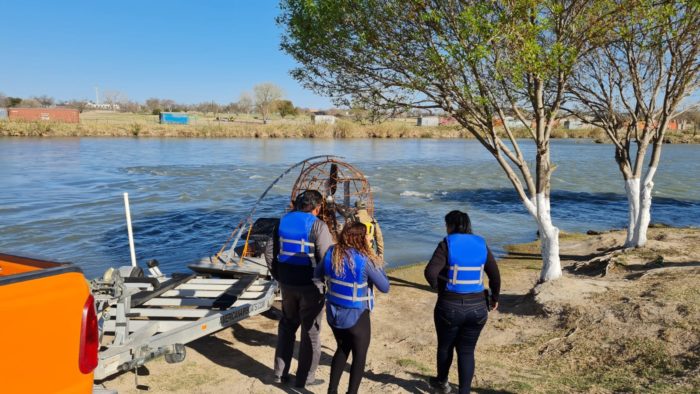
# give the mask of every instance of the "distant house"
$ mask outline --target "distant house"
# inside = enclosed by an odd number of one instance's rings
[[[559,119],[559,123],[564,129],[571,130],[575,130],[590,129],[596,127],[589,122],[584,121],[576,117],[571,116]]]
[[[675,131],[682,130],[681,126],[679,126],[679,121],[678,121],[674,119],[668,121],[666,129],[668,131]],[[643,121],[638,121],[637,124],[637,129],[639,130],[643,130],[645,126],[645,122]],[[656,120],[651,124],[651,128],[655,128],[659,127],[659,125],[658,120]]]
[[[318,114],[313,114],[312,116],[312,120],[313,124],[335,124],[336,122],[336,117],[332,115]]]
[[[454,117],[450,116],[441,116],[439,119],[439,125],[442,126],[451,126],[458,125],[458,122]]]
[[[524,128],[525,126],[520,119],[510,116],[506,116],[503,121],[500,117],[494,117],[493,122],[494,126],[498,127],[502,127],[506,126],[510,129],[520,128]]]
[[[416,125],[420,127],[434,127],[439,126],[440,122],[440,118],[437,116],[424,116],[417,118],[417,122]]]
[[[68,123],[79,123],[79,112],[77,109],[67,108],[9,108],[7,112],[10,121],[20,120],[21,121],[48,121]]]
[[[7,109],[3,108],[0,108],[0,120],[8,119],[7,118],[8,116]]]
[[[99,104],[89,101],[88,101],[85,106],[89,109],[95,109],[108,110],[119,111],[120,109],[120,105],[118,104],[109,104],[105,103]]]

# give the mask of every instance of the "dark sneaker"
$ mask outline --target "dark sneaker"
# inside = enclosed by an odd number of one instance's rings
[[[274,376],[273,381],[276,384],[283,384],[288,383],[290,379],[289,375],[286,375],[282,376]]]
[[[304,385],[300,385],[298,382],[294,387],[301,388],[320,385],[324,383],[325,381],[321,379],[315,379],[311,381],[307,381]]]
[[[440,381],[435,377],[430,377],[429,380],[429,385],[434,388],[437,389],[437,392],[447,394],[451,392],[451,387],[448,381],[443,381],[445,382]]]

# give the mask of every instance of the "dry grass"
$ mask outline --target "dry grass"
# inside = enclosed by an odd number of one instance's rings
[[[592,393],[638,392],[667,393],[694,393],[700,384],[700,289],[697,285],[700,275],[700,229],[654,228],[649,230],[650,240],[649,247],[622,251],[620,257],[627,261],[608,276],[566,274],[552,290],[556,297],[545,301],[528,293],[527,289],[534,284],[541,264],[538,242],[508,246],[509,255],[499,260],[504,292],[501,313],[491,316],[477,348],[477,369],[474,385],[477,392]],[[561,234],[562,254],[580,259],[604,252],[599,248],[618,245],[624,234],[618,230],[597,235]],[[423,284],[423,264],[389,271],[394,282]],[[417,373],[426,374],[424,366],[433,369],[429,361],[415,356],[397,359],[400,366]],[[608,289],[599,293],[585,293],[575,285],[581,282],[595,283]],[[652,262],[661,254],[665,261],[660,265]],[[573,260],[562,259],[565,266],[572,264]]]
[[[216,122],[213,116],[198,115],[193,117],[190,125],[162,125],[157,122],[157,116],[144,114],[119,113],[94,111],[81,114],[81,124],[69,124],[53,122],[40,122],[0,121],[0,137],[140,137],[213,138],[316,138],[323,139],[382,138],[391,139],[412,138],[433,138],[437,139],[474,138],[469,132],[459,126],[417,127],[414,123],[403,120],[396,120],[374,125],[364,125],[348,120],[340,119],[333,125],[315,125],[310,123],[307,117],[276,119],[267,124],[251,115],[237,117],[235,122]],[[558,129],[553,132],[553,138],[585,138],[603,142],[607,141],[602,131],[595,129],[577,131]],[[684,134],[680,139],[674,134],[667,138],[671,142],[700,142],[700,138]],[[517,129],[513,131],[517,138],[529,138],[528,133],[523,129]]]

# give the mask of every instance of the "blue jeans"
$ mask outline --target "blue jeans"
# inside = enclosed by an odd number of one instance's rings
[[[454,350],[457,349],[459,381],[459,393],[470,393],[475,364],[474,357],[474,350],[480,334],[488,318],[488,311],[483,297],[476,297],[472,299],[450,300],[439,298],[434,311],[434,318],[438,341],[437,356],[437,379],[441,382],[447,382],[450,367],[452,363]]]

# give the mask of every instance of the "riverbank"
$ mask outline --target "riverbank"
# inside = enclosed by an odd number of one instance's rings
[[[561,255],[566,275],[557,281],[535,287],[541,263],[537,243],[510,246],[508,255],[499,261],[503,285],[500,309],[491,315],[477,347],[477,369],[473,387],[476,392],[661,392],[691,393],[700,385],[700,245],[700,229],[651,228],[648,247],[636,250],[614,249],[623,243],[624,232],[615,231],[589,235],[569,234],[561,236]],[[365,376],[361,388],[363,392],[431,392],[426,380],[434,373],[435,337],[432,318],[435,295],[427,286],[422,276],[423,264],[390,271],[392,286],[389,295],[379,295],[372,317],[373,333]],[[149,392],[248,393],[295,392],[288,387],[275,386],[271,381],[278,310],[246,320],[232,328],[190,344],[186,361],[172,366],[159,359],[142,369],[139,383],[149,387]],[[322,330],[323,352],[318,377],[328,382],[329,364],[336,345],[325,321]],[[133,373],[127,372],[104,383],[106,387],[125,393],[136,392]],[[320,385],[303,392],[323,393],[328,386]],[[450,381],[457,382],[456,369],[453,365]],[[341,390],[348,384],[346,372],[341,383]]]
[[[284,122],[267,124],[226,122],[191,125],[165,125],[154,123],[133,122],[129,123],[97,123],[91,122],[75,124],[48,122],[0,122],[0,137],[36,137],[47,138],[70,137],[135,137],[158,138],[284,138],[355,139],[371,138],[390,139],[411,139],[420,138],[443,139],[474,139],[473,135],[459,126],[418,127],[410,123],[397,121],[371,125],[366,125],[342,120],[333,125],[323,124],[318,125],[295,122]],[[574,138],[591,139],[599,143],[608,143],[608,138],[602,130],[596,129],[575,130],[557,129],[552,132],[552,138]],[[692,132],[668,132],[664,143],[700,143],[700,135]],[[513,131],[517,138],[529,138],[527,132],[523,129]]]

